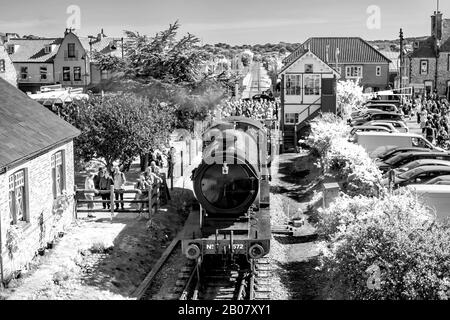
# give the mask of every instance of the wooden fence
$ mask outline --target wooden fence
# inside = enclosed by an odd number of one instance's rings
[[[144,214],[144,218],[151,219],[152,213],[157,211],[160,204],[160,196],[161,194],[160,189],[161,185],[159,182],[147,188],[148,196],[139,200],[131,199],[115,200],[115,194],[138,194],[142,196],[142,191],[137,189],[131,190],[115,190],[113,185],[109,190],[99,190],[95,193],[91,190],[79,189],[75,188],[75,218],[78,218],[78,213],[104,212],[111,213],[111,221],[115,212],[137,213]],[[108,209],[100,209],[96,208],[92,209],[86,209],[78,208],[78,204],[92,204],[109,204],[110,208]],[[84,198],[87,193],[95,197],[104,194],[110,194],[110,199],[108,200],[95,199],[92,200]],[[136,204],[140,205],[138,209],[127,208],[118,210],[114,208],[117,205],[123,206],[125,203]]]

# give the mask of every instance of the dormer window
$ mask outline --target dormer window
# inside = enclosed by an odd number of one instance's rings
[[[44,50],[46,54],[52,53],[51,52],[52,50],[52,46],[50,45],[45,45]]]
[[[8,49],[7,47],[8,54],[14,54],[15,52],[15,46],[13,45],[8,45]]]

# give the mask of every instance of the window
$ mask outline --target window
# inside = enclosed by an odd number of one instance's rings
[[[27,208],[26,203],[26,191],[25,170],[21,170],[9,176],[9,196],[10,218],[10,224],[16,224],[20,221],[26,221]]]
[[[28,78],[28,67],[21,67],[21,70],[20,75],[22,80],[27,80]]]
[[[81,81],[81,67],[74,67],[74,80],[77,81]]]
[[[104,80],[108,79],[108,70],[101,70],[101,79]]]
[[[0,59],[0,73],[4,73],[6,68],[5,65],[5,61],[4,59]]]
[[[46,54],[52,53],[51,52],[51,46],[49,45],[45,45],[44,50]]]
[[[305,64],[305,73],[313,73],[313,64]]]
[[[14,54],[15,52],[15,46],[13,45],[9,45],[8,48],[8,54]]]
[[[304,95],[320,95],[320,86],[321,78],[320,74],[317,74],[313,75],[305,75],[304,79],[305,85],[304,90]]]
[[[428,60],[421,60],[420,63],[420,74],[428,74]]]
[[[341,78],[342,78],[342,68],[340,67],[336,67],[336,71],[339,73]]]
[[[285,124],[294,124],[298,123],[299,114],[297,113],[286,113],[285,116]]]
[[[52,179],[53,193],[54,198],[55,198],[62,194],[62,192],[65,188],[64,162],[64,156],[63,151],[58,151],[58,152],[52,155],[51,160]]]
[[[45,66],[41,66],[40,69],[40,76],[41,80],[47,80],[47,67]]]
[[[68,46],[68,58],[73,58],[77,57],[75,55],[75,44],[73,43],[69,43]]]
[[[381,76],[381,66],[377,66],[376,69],[376,76]]]
[[[286,75],[286,95],[301,95],[301,75]]]
[[[63,67],[63,81],[69,81],[71,80],[70,73],[70,67]]]
[[[346,78],[362,78],[363,74],[363,67],[361,66],[346,66]]]

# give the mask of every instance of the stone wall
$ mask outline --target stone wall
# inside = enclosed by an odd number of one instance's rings
[[[17,74],[14,66],[6,50],[0,41],[0,60],[4,60],[5,62],[5,70],[4,72],[0,72],[0,77],[16,87],[17,87]]]
[[[3,269],[5,278],[8,278],[13,272],[22,268],[34,257],[37,251],[41,247],[40,240],[40,228],[38,223],[38,219],[41,213],[43,213],[45,229],[44,243],[50,240],[57,235],[59,231],[63,231],[73,220],[74,215],[73,204],[74,178],[74,165],[73,142],[69,142],[16,167],[8,168],[7,172],[0,175],[0,208],[1,230],[1,252],[3,260]],[[19,244],[19,249],[11,258],[6,248],[6,236],[9,224],[8,178],[12,174],[22,169],[25,169],[26,175],[26,194],[28,211],[26,215],[26,221],[17,223],[22,231],[22,238]],[[58,222],[53,212],[54,201],[52,187],[51,156],[60,150],[64,150],[65,187],[69,195],[69,205]]]

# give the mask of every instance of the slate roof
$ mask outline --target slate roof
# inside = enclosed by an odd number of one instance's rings
[[[434,45],[435,41],[435,38],[436,37],[432,36],[423,41],[420,41],[420,45],[419,48],[415,48],[410,54],[409,56],[412,58],[431,58],[436,57],[436,54]]]
[[[0,168],[10,165],[18,161],[23,160],[50,149],[60,143],[71,140],[80,134],[80,131],[60,118],[52,112],[30,98],[24,93],[0,78]]]
[[[389,65],[389,71],[392,72],[398,72],[399,70],[400,52],[388,51],[381,51],[380,49],[380,53],[382,54],[390,60],[391,60],[391,63]]]
[[[10,57],[13,62],[52,62],[58,51],[61,44],[63,40],[62,38],[48,38],[46,39],[12,39],[8,41],[7,45],[12,44],[19,46],[14,54],[10,54]],[[52,44],[56,45],[50,53],[46,54],[45,51],[45,45],[52,45]]]
[[[357,37],[314,37],[309,39],[305,42],[284,60],[286,67],[298,59],[298,57],[304,54],[304,51],[309,49],[322,60],[330,65],[336,64],[336,49],[339,48],[338,62],[343,64],[354,63],[390,63],[391,61],[368,43],[361,38]],[[328,61],[327,60],[327,45],[329,46]]]
[[[120,56],[121,52],[120,48],[121,42],[120,44],[121,39],[110,37],[105,37],[103,38],[99,41],[92,42],[92,46],[89,44],[90,40],[88,37],[79,37],[79,39],[86,52],[89,52],[92,48],[92,51],[97,51],[104,54],[111,54],[116,56]],[[116,48],[114,50],[110,48],[110,44],[115,44]]]

